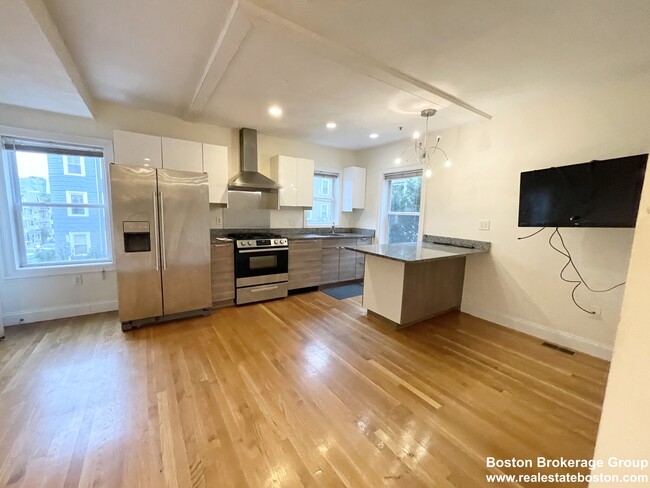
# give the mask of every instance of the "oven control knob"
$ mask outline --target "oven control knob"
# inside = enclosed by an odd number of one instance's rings
[[[274,244],[280,244],[280,241],[276,239],[275,241],[274,239]]]
[[[240,243],[242,247],[246,246],[247,244],[247,242],[245,241],[241,241]]]
[[[246,243],[250,246],[252,246],[254,243],[254,241],[249,241]]]

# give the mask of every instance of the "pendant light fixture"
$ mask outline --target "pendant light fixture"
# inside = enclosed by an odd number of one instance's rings
[[[428,147],[429,118],[436,114],[436,109],[426,109],[421,111],[421,116],[425,118],[425,129],[422,135],[416,131],[413,135],[414,142],[413,146],[407,147],[402,153],[399,158],[396,158],[395,163],[399,164],[404,160],[408,161],[408,157],[404,156],[411,151],[413,151],[417,160],[417,164],[421,164],[424,169],[424,176],[428,178],[432,176],[431,159],[438,151],[444,156],[445,160],[444,165],[449,168],[452,164],[446,153],[440,146],[441,137],[437,135],[435,145]]]

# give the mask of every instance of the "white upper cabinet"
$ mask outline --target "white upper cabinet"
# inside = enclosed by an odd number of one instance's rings
[[[195,172],[208,174],[209,190],[209,203],[228,204],[228,150],[227,146],[222,146],[134,133],[115,129],[113,135],[115,162],[121,164]]]
[[[203,171],[208,174],[209,188],[209,202],[219,204],[228,204],[228,147],[209,144],[203,144]]]
[[[361,167],[351,166],[343,169],[343,188],[342,211],[346,212],[350,212],[354,209],[361,209],[365,208],[366,169]]]
[[[296,176],[297,180],[296,189],[296,206],[301,207],[306,207],[310,208],[313,206],[314,172],[314,162],[315,161],[301,158],[296,158]]]
[[[279,155],[271,158],[271,178],[282,186],[282,188],[279,193],[279,205],[282,207],[305,207],[312,208],[313,202],[314,160]]]
[[[203,172],[203,144],[198,142],[167,138],[162,138],[162,167],[166,169],[195,172]]]
[[[118,130],[113,130],[114,158],[116,164],[122,164],[136,166],[142,166],[156,168],[162,168],[162,150],[160,137]]]

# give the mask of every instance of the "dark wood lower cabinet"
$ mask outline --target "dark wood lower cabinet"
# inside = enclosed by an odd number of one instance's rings
[[[327,284],[339,282],[339,248],[324,248],[322,251],[322,263],[321,284]]]
[[[226,243],[212,244],[211,249],[211,272],[212,300],[213,304],[227,303],[235,299],[234,257],[234,242],[224,242]]]
[[[357,253],[353,251],[342,248],[339,251],[339,272],[338,281],[348,281],[356,279],[356,267]]]
[[[322,242],[319,240],[291,240],[289,244],[289,290],[311,287],[317,286],[321,284],[323,264],[322,259]]]

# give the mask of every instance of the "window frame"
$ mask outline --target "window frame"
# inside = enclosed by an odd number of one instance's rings
[[[340,183],[341,175],[341,171],[338,169],[322,168],[315,168],[314,173],[314,177],[325,176],[322,174],[331,175],[332,182],[329,186],[330,196],[326,199],[332,201],[332,215],[334,219],[334,225],[338,226],[340,221],[340,207],[342,187]],[[318,201],[315,193],[312,198],[312,205],[311,209],[306,209],[303,213],[304,227],[317,228],[330,227],[332,223],[324,223],[320,222],[314,223],[309,222],[307,212],[316,212],[316,204],[322,204],[323,197],[319,197]],[[320,205],[318,210],[320,213]]]
[[[389,228],[388,223],[389,219],[389,215],[415,215],[419,214],[418,225],[418,234],[416,239],[416,243],[421,243],[423,238],[424,232],[423,226],[426,207],[426,191],[428,178],[424,177],[424,172],[421,165],[410,165],[402,167],[385,169],[381,171],[381,176],[379,192],[381,199],[380,208],[377,217],[377,238],[379,244],[387,244]],[[422,180],[420,198],[420,208],[419,212],[390,212],[390,189],[391,179],[387,179],[391,175],[418,170],[422,172],[421,176]]]
[[[89,217],[89,208],[84,205],[88,205],[88,193],[84,191],[66,190],[66,203],[68,204],[67,213],[68,217]],[[73,195],[82,195],[82,204],[74,203],[71,200]],[[81,214],[73,213],[73,210],[81,208],[84,211]]]
[[[85,156],[79,156],[80,166],[81,173],[78,174],[69,172],[69,163],[67,154],[62,156],[63,168],[63,172],[65,176],[86,177],[85,164]]]
[[[111,200],[108,166],[113,160],[112,140],[50,133],[0,125],[0,136],[24,138],[63,144],[73,144],[102,147],[104,164],[100,165],[102,179],[104,186],[105,204],[99,205],[105,212],[105,230],[108,260],[99,262],[71,262],[71,264],[58,264],[38,266],[21,266],[21,263],[26,261],[25,256],[20,253],[25,253],[25,245],[21,246],[21,238],[18,233],[23,231],[22,222],[18,215],[20,207],[14,207],[13,196],[19,179],[11,173],[16,169],[5,148],[0,147],[0,225],[0,243],[2,274],[5,279],[19,279],[33,277],[50,276],[109,271],[115,270],[113,247]],[[69,206],[65,204],[46,204],[50,206]],[[32,205],[38,207],[44,205]]]
[[[87,256],[91,245],[90,232],[85,231],[81,232],[76,232],[72,231],[68,233],[69,240],[71,247],[71,253],[73,257],[78,255],[74,252],[74,248],[76,245],[75,236],[84,236],[85,239],[86,253],[77,256]]]

